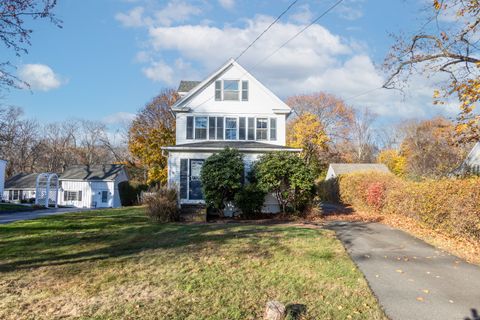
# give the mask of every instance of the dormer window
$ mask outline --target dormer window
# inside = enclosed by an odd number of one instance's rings
[[[215,83],[215,100],[218,101],[248,101],[248,81],[244,80],[245,81],[235,80],[216,80]]]

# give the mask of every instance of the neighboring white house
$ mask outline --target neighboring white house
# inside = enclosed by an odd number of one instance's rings
[[[256,79],[235,61],[231,59],[219,69],[202,81],[182,81],[178,89],[181,99],[174,104],[171,109],[176,117],[176,145],[161,148],[168,153],[168,182],[169,186],[178,188],[181,204],[200,204],[204,203],[201,187],[200,176],[201,168],[205,160],[214,153],[220,151],[226,147],[236,148],[244,155],[245,167],[247,173],[251,165],[260,155],[274,151],[283,151],[300,152],[301,150],[286,147],[285,131],[287,118],[293,110]],[[279,212],[279,207],[276,200],[270,195],[266,197],[264,212]]]
[[[4,189],[5,179],[5,172],[7,161],[5,160],[0,159],[0,200],[3,200]]]
[[[3,193],[3,200],[10,202],[33,201],[35,198],[36,186],[36,182],[38,173],[18,173],[5,181],[5,187]]]
[[[119,184],[128,181],[128,176],[123,165],[117,165],[111,164],[109,165],[93,165],[89,166],[81,165],[70,166],[59,177],[60,184],[59,195],[59,205],[76,207],[81,208],[116,208],[121,206],[119,190]]]
[[[334,163],[329,165],[325,180],[327,180],[338,177],[339,175],[360,172],[364,172],[373,171],[386,173],[390,173],[390,172],[387,166],[383,164],[373,163]]]

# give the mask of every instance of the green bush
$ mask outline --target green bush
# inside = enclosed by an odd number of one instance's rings
[[[218,211],[222,214],[225,207],[225,203],[234,200],[235,194],[241,190],[243,185],[244,169],[244,165],[242,156],[237,149],[226,148],[218,153],[214,154],[208,158],[206,160],[202,167],[201,174],[201,181],[205,200],[208,206]]]
[[[147,190],[149,186],[142,184],[137,184],[126,181],[120,183],[118,187],[119,189],[119,194],[122,207],[123,206],[132,206],[138,204],[139,200],[139,198],[142,192]]]
[[[480,242],[480,178],[476,177],[465,179],[451,179],[429,180],[420,182],[408,181],[389,174],[369,173],[355,173],[341,176],[335,188],[339,188],[340,202],[351,205],[358,210],[374,211],[385,215],[390,214],[403,215],[414,219],[423,225],[432,229],[442,230],[451,236],[472,239]],[[327,184],[323,183],[320,189],[326,188]]]
[[[234,201],[235,205],[242,211],[242,215],[246,217],[254,217],[261,213],[262,209],[265,199],[266,193],[262,190],[258,188],[255,184],[248,184],[234,196]]]
[[[171,222],[179,220],[179,216],[178,195],[176,189],[164,187],[162,187],[155,191],[147,193],[144,195],[142,200],[144,205],[146,206],[146,214],[152,221],[159,222]]]
[[[268,193],[273,193],[280,205],[283,212],[291,211],[296,212],[300,212],[309,204],[313,197],[314,186],[314,176],[312,171],[298,155],[288,152],[273,152],[261,156],[254,166],[254,171],[256,180],[260,189]]]

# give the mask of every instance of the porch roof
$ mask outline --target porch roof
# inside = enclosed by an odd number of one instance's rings
[[[177,145],[173,146],[162,147],[163,150],[170,151],[217,151],[222,150],[227,147],[237,149],[240,151],[259,152],[285,151],[292,152],[301,152],[303,149],[294,148],[278,145],[258,142],[256,141],[204,141],[202,142],[190,143]]]

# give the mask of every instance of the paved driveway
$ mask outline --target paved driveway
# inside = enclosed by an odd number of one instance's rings
[[[95,210],[93,209],[67,208],[53,208],[51,209],[46,209],[24,212],[26,211],[12,212],[0,213],[0,224],[4,224],[22,220],[29,220],[34,219],[45,216],[63,214],[71,212],[78,212],[82,211]]]
[[[433,320],[452,319],[471,320],[479,320],[480,302],[480,267],[467,263],[460,259],[441,251],[406,233],[377,223],[341,222],[333,222],[328,225],[330,229],[335,230],[338,236],[344,244],[352,258],[364,274],[370,286],[389,318],[393,320],[419,320],[424,319]]]

